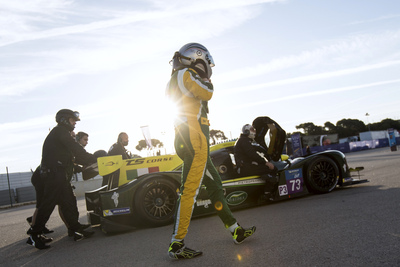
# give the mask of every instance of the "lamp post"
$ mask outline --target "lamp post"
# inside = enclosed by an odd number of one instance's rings
[[[370,125],[368,120],[368,116],[369,116],[371,115],[367,112],[365,115],[367,118],[368,131],[370,131]]]

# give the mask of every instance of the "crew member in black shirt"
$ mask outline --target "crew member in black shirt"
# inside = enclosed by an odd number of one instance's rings
[[[125,146],[127,146],[129,142],[129,138],[127,134],[125,132],[121,132],[118,136],[117,142],[113,144],[110,148],[108,152],[108,156],[118,155],[122,155],[123,160],[131,158],[130,156],[125,148]]]
[[[74,130],[76,122],[80,120],[78,112],[67,109],[62,109],[56,113],[57,126],[52,129],[46,138],[43,145],[41,167],[41,176],[44,182],[43,197],[42,203],[38,208],[35,222],[28,231],[33,245],[39,249],[44,249],[50,247],[42,241],[41,236],[47,221],[57,204],[62,208],[62,212],[68,225],[75,233],[77,237],[89,237],[94,233],[84,230],[78,220],[79,215],[73,204],[69,203],[69,198],[71,187],[70,181],[73,173],[74,161],[79,164],[86,165],[96,162],[96,158],[91,154],[86,152],[84,148],[75,141],[70,132]]]
[[[125,148],[125,146],[127,146],[129,142],[129,138],[127,134],[125,132],[121,132],[118,136],[117,142],[112,145],[109,150],[107,154],[109,156],[122,155],[122,160],[130,159],[131,157],[128,152]],[[108,185],[109,190],[118,186],[119,176],[119,170],[117,170],[117,171],[108,175],[103,176],[102,186],[107,185]]]

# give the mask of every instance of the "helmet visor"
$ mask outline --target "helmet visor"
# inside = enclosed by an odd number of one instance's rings
[[[80,117],[78,116],[80,116],[79,112],[75,111],[73,113],[73,119],[75,119],[75,121],[80,121]]]
[[[208,52],[205,57],[207,61],[210,66],[210,67],[214,67],[215,65],[214,61],[212,57]]]

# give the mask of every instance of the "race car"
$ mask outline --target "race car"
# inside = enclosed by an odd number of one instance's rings
[[[100,225],[103,232],[112,233],[129,230],[139,227],[155,227],[162,226],[172,223],[180,188],[182,162],[177,155],[166,155],[162,156],[122,160],[122,156],[98,157],[98,167],[100,175],[108,175],[109,183],[99,189],[85,193],[86,204],[89,222],[94,226]],[[330,192],[337,187],[367,182],[366,178],[361,180],[360,172],[364,167],[349,168],[344,154],[336,150],[330,150],[292,159],[282,153],[286,137],[285,131],[274,121],[268,117],[258,117],[253,122],[257,132],[255,140],[263,147],[266,158],[278,168],[277,178],[279,185],[273,202],[299,197],[312,193],[320,194]],[[266,181],[264,175],[243,177],[238,174],[233,154],[235,141],[229,141],[210,147],[210,156],[222,179],[223,188],[227,203],[232,210],[263,204],[271,203],[271,199],[265,197],[264,189]],[[214,213],[214,208],[203,185],[197,197],[193,214],[194,217]]]

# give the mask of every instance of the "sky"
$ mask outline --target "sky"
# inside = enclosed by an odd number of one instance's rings
[[[112,0],[32,0],[26,1],[0,0],[0,173],[27,172],[40,164],[43,141],[55,124],[55,115],[58,110],[65,108],[80,112],[81,121],[77,123],[75,132],[82,131],[89,133],[89,143],[85,149],[92,153],[101,149],[108,151],[120,132],[128,132],[130,142],[126,148],[135,154],[144,155],[134,148],[143,137],[141,126],[148,126],[151,137],[164,143],[166,153],[174,153],[173,105],[165,98],[165,89],[171,74],[169,62],[176,51],[188,42],[198,42],[207,47],[215,62],[212,79],[215,92],[209,103],[210,129],[222,130],[228,138],[237,138],[243,125],[252,122],[257,116],[267,116],[274,120],[287,132],[297,131],[296,126],[309,121],[322,127],[326,121],[334,123],[345,118],[357,119],[366,123],[375,123],[387,118],[400,120],[400,1],[392,0],[211,0],[198,1],[164,0]]]

